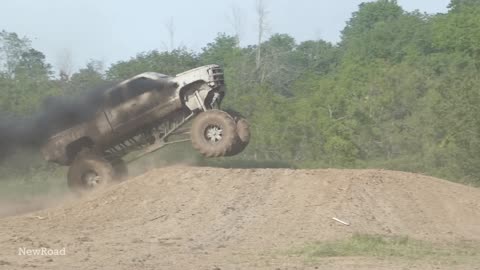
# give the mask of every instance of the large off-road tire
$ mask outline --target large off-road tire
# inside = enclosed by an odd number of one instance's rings
[[[231,110],[227,110],[226,112],[228,112],[234,119],[236,123],[236,129],[237,135],[236,142],[232,148],[232,150],[227,153],[227,156],[232,156],[236,155],[240,153],[248,146],[250,139],[251,135],[250,134],[250,125],[248,121],[239,113],[235,111]]]
[[[218,110],[211,110],[200,113],[194,120],[191,131],[191,138],[193,147],[199,152],[206,157],[217,157],[226,156],[232,149],[236,141],[237,134],[236,129],[236,124],[233,118],[226,112]]]
[[[78,154],[68,170],[68,186],[74,193],[83,193],[88,192],[105,187],[107,184],[111,183],[114,178],[115,174],[113,167],[108,161],[95,154],[87,152],[83,152]]]

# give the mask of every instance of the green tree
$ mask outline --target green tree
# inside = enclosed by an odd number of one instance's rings
[[[81,94],[87,91],[99,88],[105,87],[109,84],[105,80],[102,70],[103,68],[103,63],[96,61],[91,61],[85,66],[87,67],[82,68],[77,72],[73,74],[68,82],[62,82],[64,85],[64,91],[70,94]]]
[[[437,50],[441,50],[446,53],[464,53],[475,59],[480,65],[480,37],[478,34],[480,30],[480,18],[478,15],[480,11],[480,5],[474,5],[467,8],[453,11],[446,15],[440,16],[436,19],[433,27],[434,29],[434,44]]]
[[[478,0],[451,0],[451,1],[448,7],[452,12],[455,12],[460,11],[465,9],[474,8],[478,8],[476,7],[480,6],[480,1]]]
[[[170,75],[174,75],[197,66],[199,62],[198,58],[196,54],[185,49],[176,49],[169,52],[159,52],[155,50],[150,52],[142,53],[138,54],[135,58],[133,58],[128,61],[121,61],[112,65],[107,71],[106,74],[107,79],[112,80],[124,80],[143,72],[147,72],[151,71],[163,73]]]
[[[32,112],[37,108],[43,98],[51,94],[59,94],[59,89],[50,81],[52,73],[50,64],[46,63],[44,54],[32,48],[30,40],[26,38],[21,38],[15,33],[10,33],[3,30],[0,34],[0,70],[0,102],[3,110],[16,114],[24,114]]]

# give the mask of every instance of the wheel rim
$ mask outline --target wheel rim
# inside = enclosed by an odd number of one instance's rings
[[[101,182],[101,178],[96,172],[92,171],[88,171],[82,175],[82,181],[87,188],[92,189],[99,185]]]
[[[205,138],[208,142],[213,143],[217,143],[223,139],[223,130],[220,126],[216,125],[210,125],[206,128],[205,133]]]

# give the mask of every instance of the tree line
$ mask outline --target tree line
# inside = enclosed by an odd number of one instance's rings
[[[237,36],[221,33],[198,53],[182,47],[168,51],[154,50],[140,53],[133,58],[115,63],[105,69],[100,62],[92,61],[75,73],[55,75],[42,52],[34,49],[28,39],[6,31],[0,32],[0,107],[4,114],[27,115],[35,112],[48,96],[74,96],[112,82],[118,82],[145,71],[155,71],[167,74],[175,74],[201,65],[215,63],[224,66],[228,91],[223,105],[243,113],[252,123],[252,141],[246,151],[236,159],[287,162],[301,168],[337,167],[342,168],[363,168],[372,167],[419,172],[467,183],[480,184],[480,15],[480,0],[451,0],[448,13],[431,15],[418,12],[406,12],[395,0],[380,0],[361,4],[341,33],[341,41],[335,44],[322,40],[297,41],[288,34],[274,34],[254,45],[240,47]]]

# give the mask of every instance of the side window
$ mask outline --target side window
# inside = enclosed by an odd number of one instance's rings
[[[121,89],[116,89],[112,91],[111,91],[109,95],[109,101],[108,103],[110,107],[114,107],[120,104],[124,101]]]
[[[130,99],[140,95],[151,90],[155,87],[153,82],[151,80],[142,77],[134,80],[128,83],[128,86],[127,86],[125,95],[126,99]]]
[[[127,101],[153,89],[156,87],[155,82],[146,78],[139,78],[130,82],[125,86],[119,87],[113,90],[109,93],[108,102],[109,107],[115,107],[122,103]]]

